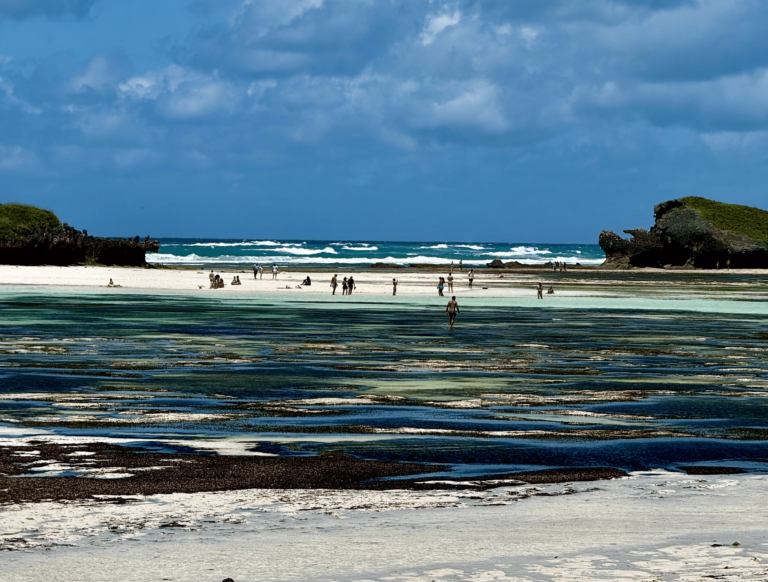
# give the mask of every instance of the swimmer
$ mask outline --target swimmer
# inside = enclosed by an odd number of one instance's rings
[[[548,295],[555,294],[554,290],[552,286],[550,286],[547,291],[547,293]]]

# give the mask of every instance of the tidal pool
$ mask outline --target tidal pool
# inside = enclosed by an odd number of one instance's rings
[[[759,299],[698,298],[566,297],[544,304],[528,298],[465,300],[455,330],[449,333],[443,305],[433,298],[323,300],[276,296],[226,297],[183,294],[97,293],[0,288],[0,431],[18,436],[41,434],[126,439],[150,447],[195,448],[203,442],[237,443],[238,450],[281,455],[311,455],[334,450],[363,458],[450,464],[466,472],[474,466],[518,468],[565,466],[609,466],[632,470],[709,463],[768,469],[768,325],[768,303]]]

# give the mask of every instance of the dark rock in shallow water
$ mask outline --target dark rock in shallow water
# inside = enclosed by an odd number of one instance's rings
[[[747,473],[747,471],[740,467],[714,466],[680,466],[677,468],[690,475],[723,475]]]
[[[138,236],[133,239],[101,238],[90,236],[65,224],[53,230],[45,229],[14,236],[0,240],[0,264],[29,265],[57,265],[62,266],[83,263],[95,263],[107,265],[134,266],[145,266],[145,252],[157,252],[160,244],[147,238],[142,241]]]
[[[644,229],[624,230],[632,236],[628,241],[611,231],[601,231],[599,243],[607,258],[602,268],[623,269],[638,267],[692,268],[768,268],[768,212],[757,208],[721,203],[697,197],[689,197],[661,203],[654,208],[655,224],[649,232]]]
[[[489,268],[504,268],[505,266],[503,262],[499,258],[495,258],[494,260],[486,265]]]

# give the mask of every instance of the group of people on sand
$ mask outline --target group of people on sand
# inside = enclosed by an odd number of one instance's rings
[[[356,288],[356,286],[353,275],[348,277],[344,277],[341,284],[342,288],[342,295],[351,295]],[[335,273],[331,280],[330,286],[332,289],[332,295],[335,295],[338,285],[339,287],[338,279],[338,275]]]
[[[567,265],[565,262],[561,262],[555,261],[557,262],[553,262],[553,272],[566,272],[567,270]]]
[[[253,269],[254,279],[263,279],[264,268],[262,264],[256,265],[254,262]],[[271,266],[272,278],[273,280],[277,279],[279,268],[277,264],[273,263],[272,268]]]
[[[224,288],[225,284],[223,278],[218,274],[211,270],[209,276],[210,289],[217,289]]]

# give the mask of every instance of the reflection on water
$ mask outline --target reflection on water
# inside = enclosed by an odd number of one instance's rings
[[[752,469],[768,459],[768,374],[765,367],[768,336],[763,304],[742,302],[728,313],[623,308],[620,304],[590,308],[595,299],[559,303],[556,310],[542,309],[532,302],[468,301],[453,333],[449,333],[442,306],[426,300],[402,300],[402,304],[356,300],[333,303],[266,298],[234,299],[169,295],[92,295],[81,293],[23,293],[5,290],[0,297],[0,423],[5,427],[43,429],[57,434],[128,437],[152,442],[188,443],[219,437],[246,443],[247,448],[267,453],[302,455],[334,450],[369,458],[512,467],[605,465],[636,469],[709,461],[749,462]]]

